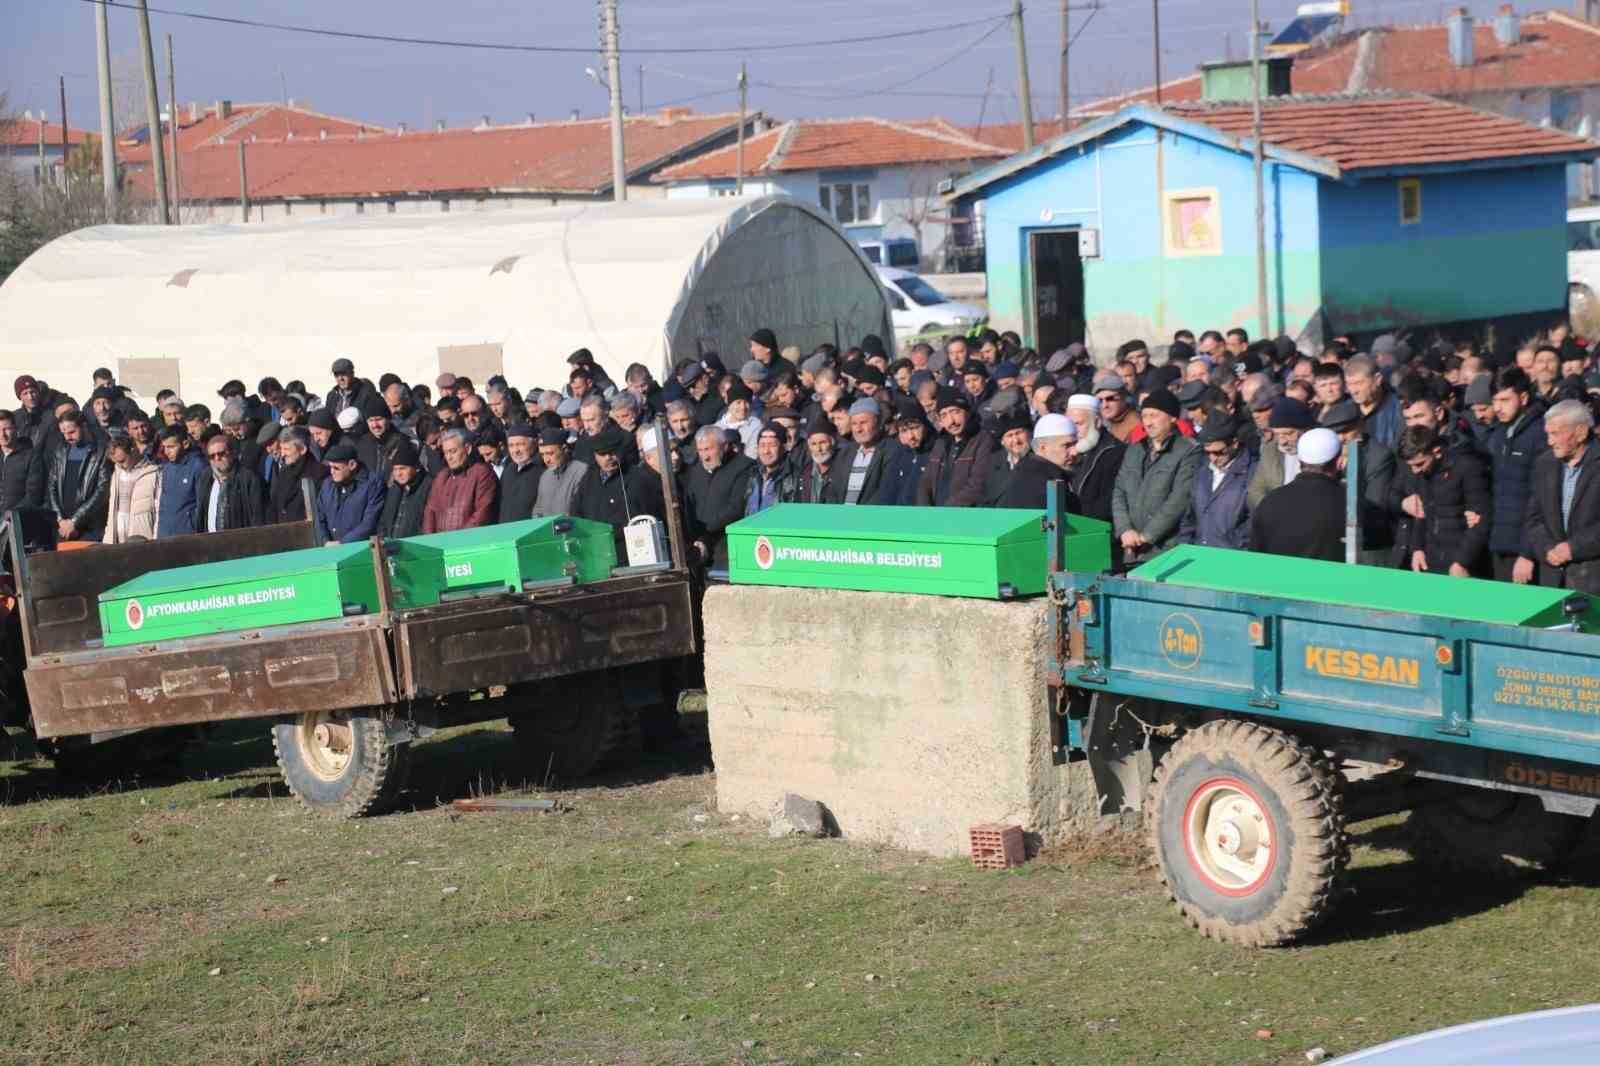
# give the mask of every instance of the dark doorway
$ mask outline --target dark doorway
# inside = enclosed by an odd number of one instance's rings
[[[1031,332],[1036,350],[1045,356],[1071,343],[1084,341],[1085,335],[1084,285],[1083,264],[1079,252],[1079,235],[1077,230],[1053,230],[1030,232],[1029,258],[1031,283]]]

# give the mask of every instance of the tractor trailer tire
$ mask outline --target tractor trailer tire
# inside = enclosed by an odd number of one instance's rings
[[[1587,823],[1583,818],[1546,811],[1537,796],[1468,787],[1439,801],[1412,810],[1405,826],[1411,852],[1418,860],[1441,869],[1511,879],[1530,877],[1558,866],[1576,850]]]
[[[403,788],[410,755],[410,743],[390,744],[383,718],[373,713],[311,712],[272,727],[273,749],[286,787],[309,811],[329,818],[348,819],[381,812],[392,806]]]
[[[626,704],[618,681],[610,672],[595,672],[527,685],[511,696],[522,708],[507,716],[529,773],[540,786],[577,780],[602,770],[631,762],[638,754],[641,746],[639,713]]]
[[[1185,734],[1167,752],[1156,771],[1145,821],[1159,876],[1181,915],[1205,937],[1253,946],[1281,946],[1312,930],[1331,910],[1349,857],[1337,777],[1318,752],[1283,731],[1235,719],[1209,722]]]

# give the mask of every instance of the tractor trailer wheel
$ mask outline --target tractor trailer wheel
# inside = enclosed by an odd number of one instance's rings
[[[410,744],[390,744],[382,716],[339,711],[307,713],[272,727],[273,746],[284,783],[309,811],[331,818],[353,818],[380,812],[392,805],[403,787],[410,751]]]
[[[1255,946],[1287,944],[1315,927],[1331,910],[1348,855],[1337,777],[1317,752],[1281,730],[1235,720],[1212,721],[1182,736],[1159,763],[1147,812],[1147,828],[1159,875],[1178,910],[1191,925],[1212,939]]]
[[[1506,878],[1529,877],[1558,865],[1576,849],[1587,822],[1583,818],[1548,812],[1536,796],[1471,787],[1412,811],[1405,826],[1412,854],[1421,861],[1443,869]]]
[[[515,694],[523,708],[508,717],[528,770],[542,786],[551,780],[565,782],[582,778],[603,769],[628,763],[640,750],[640,725],[638,712],[627,705],[616,677],[607,672],[597,672],[530,684]]]

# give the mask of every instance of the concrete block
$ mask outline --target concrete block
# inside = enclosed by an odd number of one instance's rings
[[[987,822],[1019,824],[1044,845],[1117,824],[1098,815],[1094,787],[1084,764],[1052,765],[1046,689],[1047,601],[1007,602],[836,590],[716,586],[705,597],[707,707],[720,810],[764,815],[791,792],[824,803],[842,835],[950,857],[967,855],[969,827]]]

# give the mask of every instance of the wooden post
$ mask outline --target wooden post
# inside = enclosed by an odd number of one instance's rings
[[[247,223],[249,219],[249,206],[246,161],[246,144],[243,140],[238,145],[241,215],[241,221]]]

